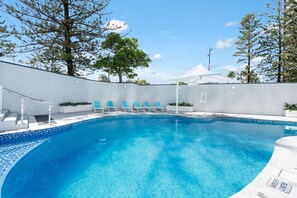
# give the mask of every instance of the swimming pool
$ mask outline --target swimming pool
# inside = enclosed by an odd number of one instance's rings
[[[74,125],[61,133],[49,138],[26,155],[12,168],[6,177],[2,189],[2,197],[137,197],[227,197],[237,192],[253,180],[265,166],[272,154],[275,141],[281,137],[297,134],[296,131],[287,131],[284,124],[280,123],[251,120],[245,120],[221,118],[196,119],[177,116],[138,116],[109,117]]]

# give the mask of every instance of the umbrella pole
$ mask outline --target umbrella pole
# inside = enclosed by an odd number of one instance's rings
[[[176,109],[175,113],[178,114],[178,106],[179,92],[179,85],[178,87],[179,83],[178,81],[176,84]]]

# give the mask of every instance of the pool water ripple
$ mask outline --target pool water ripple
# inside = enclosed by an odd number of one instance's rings
[[[73,126],[49,138],[26,155],[13,167],[6,177],[2,190],[2,197],[81,197],[85,196],[92,197],[199,197],[207,196],[212,197],[227,197],[237,192],[254,179],[257,174],[263,169],[272,154],[274,143],[279,138],[288,135],[283,124],[259,123],[236,120],[229,121],[221,120],[215,120],[211,122],[172,116],[139,116],[137,117],[123,117],[102,119]]]

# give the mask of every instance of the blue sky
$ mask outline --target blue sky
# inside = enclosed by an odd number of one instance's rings
[[[148,53],[153,60],[148,68],[136,70],[140,79],[144,79],[151,83],[169,83],[168,79],[177,77],[185,73],[192,68],[201,64],[206,67],[208,66],[208,58],[207,56],[209,47],[213,48],[211,62],[212,71],[218,73],[227,74],[229,70],[240,70],[242,65],[236,63],[237,58],[233,56],[236,50],[234,43],[239,34],[239,25],[242,18],[247,14],[251,12],[262,13],[266,11],[265,6],[271,0],[186,0],[182,1],[172,0],[111,0],[106,12],[110,12],[106,19],[113,24],[126,25],[121,29],[120,33],[124,35],[128,33],[127,37],[134,37],[138,39],[140,47],[144,52]],[[88,77],[97,80],[100,72],[96,72]],[[25,55],[20,55],[15,59],[21,59]],[[118,77],[114,77],[111,81],[117,81]],[[14,62],[6,58],[4,60]]]
[[[213,47],[211,63],[212,71],[227,74],[230,69],[240,69],[241,65],[236,63],[237,58],[233,56],[236,49],[234,42],[239,35],[239,27],[240,21],[244,16],[250,12],[263,13],[269,0],[189,0],[182,1],[162,0],[112,0],[108,9],[112,12],[110,19],[116,23],[125,22],[127,25],[121,33],[125,33],[131,31],[128,36],[137,38],[141,49],[148,53],[153,60],[148,69],[141,69],[137,71],[141,79],[145,79],[152,83],[163,83],[168,79],[181,75],[191,68],[200,64],[207,67],[208,63],[208,47]]]

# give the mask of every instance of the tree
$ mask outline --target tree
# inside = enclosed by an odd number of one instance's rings
[[[102,74],[100,74],[98,80],[98,81],[103,82],[110,82],[108,77],[106,75]]]
[[[148,67],[151,60],[148,55],[138,48],[138,42],[136,38],[122,38],[120,34],[112,32],[112,33],[108,34],[105,41],[103,41],[101,46],[103,50],[107,50],[107,54],[103,55],[99,55],[98,59],[94,65],[95,68],[103,70],[111,75],[118,75],[120,84],[122,82],[122,78],[125,74],[129,78],[133,78],[138,75],[133,70],[139,67]]]
[[[235,72],[233,71],[229,71],[227,75],[227,77],[232,79],[235,78]]]
[[[4,25],[5,21],[0,21],[0,57],[3,56],[13,53],[14,47],[15,49],[15,44],[14,44],[9,40],[6,38],[9,37],[9,33],[7,29],[7,27],[8,26]]]
[[[180,81],[179,80],[178,85],[189,85],[187,83]]]
[[[93,57],[97,56],[99,49],[99,42],[106,30],[102,17],[106,14],[105,10],[109,3],[109,0],[87,0],[89,1],[79,0],[74,1],[68,0],[53,0],[49,1],[41,0],[21,0],[19,1],[15,1],[15,4],[5,4],[6,12],[13,16],[21,22],[19,27],[16,27],[17,31],[17,35],[23,43],[21,47],[21,52],[36,52],[32,55],[34,61],[44,60],[46,62],[50,62],[60,68],[60,65],[67,66],[68,75],[74,76],[77,69],[82,68],[89,67]],[[53,54],[50,53],[53,48],[56,52]],[[56,62],[52,62],[53,58]]]
[[[267,24],[262,27],[262,33],[260,34],[259,41],[260,47],[258,48],[259,54],[263,59],[261,61],[259,65],[260,73],[265,76],[268,81],[282,82],[283,58],[283,38],[284,34],[283,27],[283,23],[284,19],[283,18],[284,6],[281,0],[277,0],[277,4],[274,0],[271,3],[267,4],[267,8],[270,9],[270,13],[266,13],[262,16],[267,16],[268,20]]]
[[[297,1],[295,0],[286,0],[285,4],[284,25],[284,33],[285,31],[283,44],[284,46],[284,62],[285,64],[283,70],[283,81],[286,82],[297,82],[297,19]]]
[[[59,59],[57,58],[59,55],[59,51],[54,48],[50,48],[52,49],[47,49],[41,52],[36,52],[34,57],[30,59],[31,60],[27,63],[29,64],[34,68],[45,69],[45,70],[57,73],[64,73],[63,66],[63,65]]]
[[[246,66],[246,70],[245,74],[247,79],[247,83],[251,83],[251,71],[252,73],[251,65],[251,61],[258,56],[256,50],[255,50],[257,45],[259,32],[260,22],[260,20],[256,19],[256,17],[255,13],[249,13],[241,20],[240,35],[235,43],[237,46],[237,51],[234,55],[234,56],[238,56],[240,57],[237,62],[240,63],[244,63]]]
[[[140,80],[142,79],[137,78],[137,80],[133,81],[136,83],[134,84],[141,85],[149,85],[150,83],[145,80]]]
[[[242,83],[259,83],[260,81],[260,80],[256,72],[253,70],[248,71],[248,66],[246,66],[241,72],[237,74],[237,80],[238,80]]]
[[[12,53],[15,47],[15,43],[14,45],[8,38],[10,35],[7,25],[5,25],[5,20],[0,20],[0,57],[7,55]],[[0,6],[2,6],[2,1],[0,0]],[[0,18],[2,17],[0,14]]]

